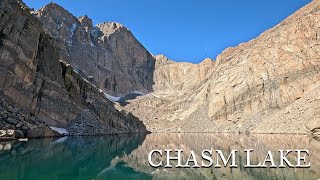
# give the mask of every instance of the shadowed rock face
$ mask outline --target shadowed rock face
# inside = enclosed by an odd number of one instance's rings
[[[149,52],[142,46],[128,29],[122,25],[114,22],[102,23],[95,26],[92,25],[92,20],[86,16],[77,18],[60,6],[54,3],[50,3],[37,11],[33,12],[40,20],[43,24],[44,31],[52,37],[56,38],[61,49],[59,57],[70,64],[85,77],[105,92],[112,95],[118,96],[122,96],[135,91],[138,91],[146,93],[152,91],[153,79],[153,73],[155,64],[155,60]]]
[[[199,67],[186,63],[175,63],[162,56],[157,56],[155,75],[155,92],[147,96],[138,98],[132,101],[125,107],[119,107],[130,111],[144,121],[150,131],[166,131],[201,132],[216,131],[241,132],[250,131],[254,132],[301,133],[308,133],[317,131],[320,127],[319,121],[320,108],[316,94],[319,94],[320,66],[320,48],[319,44],[320,14],[320,0],[315,0],[295,13],[273,28],[263,33],[255,39],[232,48],[227,49],[220,54],[214,62],[204,63],[199,63]]]
[[[145,126],[135,117],[130,114],[116,110],[113,103],[106,99],[98,87],[87,81],[68,64],[60,60],[60,47],[58,42],[43,31],[42,26],[38,19],[30,14],[30,9],[19,1],[1,0],[0,5],[0,91],[1,97],[4,97],[3,102],[9,100],[14,107],[21,109],[21,113],[13,108],[2,108],[1,117],[6,123],[0,122],[4,128],[14,126],[20,122],[24,124],[28,123],[35,125],[32,129],[32,137],[40,137],[43,135],[37,135],[38,124],[20,117],[24,116],[39,119],[46,124],[40,127],[55,126],[62,127],[71,126],[73,130],[73,134],[105,134],[145,132]],[[89,118],[84,119],[89,122],[92,121],[98,122],[93,124],[85,123],[77,130],[77,120],[84,116]],[[11,118],[18,119],[18,122],[8,126],[5,120],[8,118],[8,114],[13,114]],[[28,135],[31,131],[30,126],[29,129],[25,129],[23,133]],[[86,25],[87,23],[83,18],[81,22]],[[102,127],[98,132],[93,129]],[[82,132],[83,126],[86,131]]]

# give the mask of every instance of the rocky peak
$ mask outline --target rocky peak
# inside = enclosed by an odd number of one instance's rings
[[[167,60],[167,57],[163,54],[156,54],[158,55],[154,55],[154,57],[156,60],[159,59],[166,58]]]
[[[116,22],[106,22],[98,24],[97,23],[97,27],[106,35],[109,35],[115,32],[120,30],[124,30],[129,31],[128,29],[121,24]]]
[[[48,15],[52,17],[53,17],[58,20],[58,19],[62,21],[63,20],[71,20],[75,21],[77,18],[71,14],[68,10],[65,9],[61,6],[55,3],[51,2],[37,11],[43,16]]]
[[[120,112],[116,110],[113,103],[107,99],[98,87],[89,82],[69,64],[62,61],[65,59],[61,53],[65,51],[66,44],[69,45],[62,36],[61,31],[57,31],[60,36],[55,36],[54,30],[61,30],[67,23],[67,16],[62,16],[61,13],[68,13],[62,8],[52,3],[38,11],[39,19],[30,14],[30,10],[24,8],[19,1],[9,0],[0,0],[0,42],[5,42],[0,47],[0,129],[5,129],[7,128],[17,130],[22,137],[42,137],[55,136],[49,126],[67,128],[71,135],[95,135],[132,132],[145,132],[144,125],[136,118],[129,113]],[[78,57],[83,57],[86,52],[81,48],[85,46],[87,50],[89,46],[86,44],[82,46],[75,46],[73,50],[82,50]],[[56,20],[60,18],[62,19],[61,24],[56,24]],[[73,41],[74,44],[84,44],[77,41]],[[46,32],[42,29],[41,23],[46,28]],[[79,20],[70,16],[76,23]],[[82,61],[89,60],[85,56]],[[39,22],[40,17],[44,17],[41,21],[42,23]],[[71,38],[67,40],[77,40],[75,38]],[[94,64],[91,60],[91,65]]]
[[[146,92],[150,92],[154,83],[152,82],[155,61],[152,56],[134,36],[127,28],[120,24],[115,22],[105,22],[93,27],[91,19],[87,15],[77,18],[60,6],[54,3],[51,3],[37,11],[35,13],[42,23],[46,33],[53,37],[58,41],[61,48],[60,54],[60,58],[65,61],[76,67],[79,72],[91,82],[96,85],[106,93],[117,96],[125,95],[135,91]]]
[[[157,54],[159,55],[155,55],[154,57],[156,61],[157,66],[158,65],[161,65],[171,63],[175,61],[173,61],[168,59],[165,55],[161,54]]]
[[[68,11],[59,5],[55,3],[52,2],[38,10],[33,12],[37,17],[45,17],[42,19],[40,19],[44,25],[43,27],[46,32],[53,37],[60,37],[67,41],[71,41],[72,35],[73,37],[75,29],[81,24],[77,21],[79,20]]]
[[[214,63],[214,61],[210,58],[206,58],[201,62],[200,61],[199,65],[213,65]]]
[[[92,28],[93,27],[92,23],[92,19],[91,19],[86,15],[84,16],[80,16],[78,19],[78,20],[83,27],[87,27]]]

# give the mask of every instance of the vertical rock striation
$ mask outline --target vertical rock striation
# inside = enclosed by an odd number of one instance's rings
[[[72,127],[72,134],[83,135],[121,133],[130,133],[145,132],[145,127],[139,120],[130,114],[116,110],[113,103],[106,99],[100,89],[82,77],[73,67],[61,60],[61,47],[58,41],[46,34],[42,28],[42,25],[36,17],[30,14],[30,10],[21,1],[1,0],[0,6],[0,91],[3,101],[11,101],[14,106],[22,109],[31,117],[35,117],[45,123],[44,127],[35,126],[32,131],[34,135],[30,136],[31,128],[23,130],[23,134],[30,137],[42,137],[44,134],[37,134],[37,130],[43,128],[49,129],[48,126],[67,127]],[[80,126],[79,130],[76,122],[84,116],[89,117],[84,120],[89,122]],[[6,113],[7,108],[0,113],[4,114],[12,113],[15,117],[17,114],[13,109]],[[37,122],[28,121],[20,118],[19,122],[37,124]],[[1,122],[3,128],[7,128],[8,124]],[[90,23],[83,19],[80,21],[84,24]],[[2,120],[6,120],[7,117],[2,116]],[[86,132],[80,130],[83,126]],[[97,122],[90,125],[90,121]],[[47,136],[54,136],[53,133]]]
[[[141,118],[150,131],[173,132],[241,132],[274,133],[308,133],[319,134],[320,124],[319,118],[320,108],[317,96],[320,87],[319,58],[320,0],[315,0],[295,13],[273,28],[263,33],[257,38],[236,47],[227,48],[214,60],[206,59],[199,64],[174,62],[162,55],[153,56],[138,42],[129,29],[118,23],[113,22],[103,23],[93,26],[90,17],[84,16],[78,18],[57,4],[51,3],[37,11],[31,11],[20,1],[1,0],[0,7],[0,91],[2,95],[1,126],[7,128],[15,128],[25,134],[34,129],[42,128],[42,134],[50,134],[49,126],[66,127],[71,134],[80,135],[133,132],[145,132],[145,127],[136,117]],[[123,111],[118,111],[105,96],[124,101],[115,105]],[[12,109],[15,105],[19,106],[17,110]],[[142,94],[148,95],[135,97]]]
[[[320,67],[320,48],[319,43],[320,23],[320,0],[314,0],[283,21],[273,28],[263,33],[255,39],[232,48],[228,48],[219,55],[214,63],[210,63],[209,70],[202,69],[197,73],[192,73],[198,69],[187,69],[192,66],[185,63],[174,63],[161,56],[155,59],[161,59],[166,64],[155,68],[155,83],[162,91],[157,90],[150,95],[130,102],[128,106],[122,108],[132,112],[143,120],[151,131],[213,132],[250,132],[283,133],[306,133],[317,132],[320,127],[320,121],[319,117],[320,107],[315,94],[319,93]]]
[[[93,26],[91,19],[86,16],[77,18],[62,7],[54,3],[50,3],[37,11],[33,12],[40,20],[43,24],[45,32],[56,39],[61,49],[60,54],[60,58],[74,66],[76,70],[91,82],[107,93],[116,96],[122,96],[137,91],[146,93],[152,91],[153,79],[153,73],[155,64],[155,60],[152,56],[140,43],[133,35],[129,29],[118,23],[112,22],[103,23]]]

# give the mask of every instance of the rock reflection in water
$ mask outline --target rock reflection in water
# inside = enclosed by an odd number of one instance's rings
[[[146,136],[142,135],[94,137],[66,137],[58,139],[53,139],[31,140],[28,142],[10,142],[10,149],[0,151],[0,180],[5,179],[16,180],[20,179],[33,180],[40,180],[47,179],[54,180],[93,179],[97,180],[102,179],[201,179],[318,179],[320,176],[319,168],[320,170],[320,141],[313,137],[297,135],[250,135],[228,134],[150,134]],[[181,168],[177,169],[152,168],[148,162],[148,153],[153,149],[183,149],[185,158],[192,149],[200,156],[202,150],[207,149],[220,149],[227,153],[234,149],[241,150],[254,148],[255,156],[252,157],[254,162],[263,160],[268,150],[276,151],[280,149],[308,149],[310,152],[311,164],[311,168],[303,169],[286,168],[276,169],[264,168],[266,169],[248,168],[244,168],[246,158],[243,154],[235,159],[239,168],[221,168],[217,169],[213,168],[207,169],[202,168],[192,169]],[[275,157],[275,161],[279,161],[279,157]]]
[[[31,180],[43,179],[58,180],[69,179],[67,180],[78,179],[120,179],[123,177],[132,177],[140,179],[150,179],[150,176],[140,172],[135,172],[132,168],[124,166],[123,163],[112,164],[111,160],[131,153],[131,151],[137,148],[145,140],[145,135],[120,135],[116,136],[96,137],[71,137],[59,139],[41,139],[29,140],[29,142],[19,142],[17,141],[12,144],[11,150],[4,151],[0,151],[0,179],[16,180],[20,179]]]
[[[13,142],[9,141],[10,142],[0,142],[0,151],[6,151],[10,150]]]
[[[129,166],[138,171],[153,175],[154,179],[316,179],[320,178],[320,155],[320,141],[308,136],[296,135],[262,135],[216,134],[149,134],[146,138],[141,147],[135,150],[129,155],[113,161],[124,162]],[[200,156],[203,149],[211,149],[213,150],[220,149],[227,153],[234,149],[241,150],[253,148],[255,155],[252,156],[252,162],[263,161],[268,150],[275,152],[282,149],[306,149],[310,150],[311,168],[305,168],[307,169],[297,168],[244,168],[246,158],[244,154],[239,154],[236,160],[239,168],[212,168],[208,169],[200,168],[195,169],[177,168],[168,169],[162,168],[152,168],[148,163],[148,153],[153,149],[184,149],[184,157],[188,157],[190,151],[193,150]],[[279,163],[279,157],[274,157],[275,161]],[[215,156],[213,158],[215,161]]]

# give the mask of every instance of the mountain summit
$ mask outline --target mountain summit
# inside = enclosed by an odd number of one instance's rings
[[[97,135],[127,133],[146,133],[146,129],[142,122],[130,113],[119,111],[114,107],[114,103],[110,101],[99,87],[96,81],[96,76],[90,77],[88,73],[92,71],[100,75],[99,69],[103,70],[107,68],[101,65],[96,58],[105,56],[109,53],[122,60],[113,52],[101,49],[108,44],[110,40],[98,42],[98,38],[93,37],[94,31],[100,31],[92,27],[90,19],[85,16],[78,19],[56,4],[52,3],[38,11],[31,14],[30,9],[19,1],[1,0],[0,5],[0,119],[0,130],[14,130],[15,138],[34,138],[59,136],[67,134],[72,135]],[[38,20],[45,16],[47,26]],[[125,74],[119,77],[117,76],[113,79],[124,78]],[[104,76],[103,82],[108,87],[105,81],[108,77]],[[114,85],[114,90],[118,90],[118,85]],[[114,72],[121,72],[122,69],[114,70]],[[110,63],[119,63],[114,60]],[[119,80],[119,84],[125,84]],[[144,55],[148,55],[146,50]],[[142,84],[138,85],[143,88]],[[89,54],[93,52],[97,54]]]
[[[152,56],[141,44],[125,26],[115,22],[106,22],[93,26],[92,21],[88,16],[76,17],[62,7],[54,3],[51,3],[33,13],[40,19],[46,33],[58,40],[61,49],[60,54],[60,58],[75,67],[85,77],[91,82],[95,84],[106,93],[115,96],[122,96],[135,91],[147,93],[152,91],[153,79],[153,75],[155,60]]]

